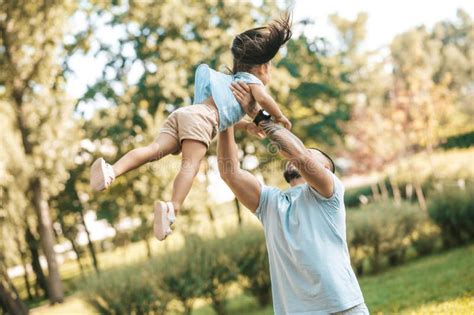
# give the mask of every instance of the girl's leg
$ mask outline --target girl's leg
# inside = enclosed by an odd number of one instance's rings
[[[206,145],[200,141],[192,140],[182,140],[182,157],[181,168],[173,183],[172,203],[175,210],[179,210],[190,190],[194,179],[199,170],[200,164],[206,153],[207,149]]]
[[[173,183],[173,191],[171,203],[166,203],[159,201],[155,203],[154,222],[154,234],[159,240],[163,241],[171,232],[170,226],[174,220],[174,213],[179,210],[189,192],[193,182],[194,178],[199,170],[201,160],[205,155],[207,149],[206,145],[201,142],[193,140],[182,140],[182,159],[181,168]]]
[[[178,148],[178,143],[177,139],[170,135],[166,133],[161,133],[156,141],[152,143],[147,146],[139,148],[132,150],[127,153],[122,157],[114,164],[112,166],[116,177],[121,175],[142,165],[152,161],[158,160],[171,153],[174,153]]]

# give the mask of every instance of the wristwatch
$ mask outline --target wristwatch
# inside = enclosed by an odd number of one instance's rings
[[[261,121],[267,120],[271,120],[271,116],[268,112],[263,109],[260,109],[256,116],[255,115],[254,121],[253,119],[254,124],[258,126]]]

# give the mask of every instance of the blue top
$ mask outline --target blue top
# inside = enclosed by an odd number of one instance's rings
[[[333,197],[325,198],[307,184],[299,185],[285,191],[263,185],[256,215],[263,224],[269,259],[274,310],[275,314],[305,315],[328,314],[345,310],[365,302],[355,275],[351,267],[346,238],[345,209],[343,200],[344,192],[344,186],[332,172],[334,187]]]
[[[219,131],[222,131],[233,125],[242,119],[245,115],[245,113],[233,95],[230,89],[230,84],[235,81],[242,81],[248,84],[259,84],[263,85],[262,81],[252,74],[245,72],[239,72],[234,75],[230,75],[215,71],[205,64],[200,64],[197,69],[195,75],[194,101],[193,104],[200,104],[206,99],[212,96],[218,110],[219,116]]]

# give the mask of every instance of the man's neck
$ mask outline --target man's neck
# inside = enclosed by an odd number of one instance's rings
[[[299,186],[297,185],[305,184],[306,182],[304,178],[303,177],[299,177],[299,178],[294,179],[290,181],[289,185],[292,187]]]

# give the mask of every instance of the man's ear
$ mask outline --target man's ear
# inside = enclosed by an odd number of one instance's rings
[[[257,67],[257,71],[259,75],[261,75],[265,74],[268,69],[267,66],[268,68],[268,63],[264,64],[258,65],[255,67]]]

